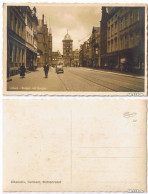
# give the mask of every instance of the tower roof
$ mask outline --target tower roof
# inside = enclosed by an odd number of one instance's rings
[[[68,31],[64,38],[64,40],[72,40],[69,34],[68,35]]]

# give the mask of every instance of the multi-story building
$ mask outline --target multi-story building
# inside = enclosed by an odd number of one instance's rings
[[[100,67],[100,27],[93,27],[91,36],[88,39],[88,40],[83,43],[80,47],[80,65],[85,67],[89,67],[98,68]]]
[[[72,55],[73,45],[73,41],[68,33],[68,31],[64,38],[63,43],[63,55],[64,65],[67,66],[71,66],[72,64]]]
[[[48,52],[49,58],[49,65],[52,65],[52,34],[51,27],[49,28],[48,39],[48,51],[49,53]]]
[[[79,65],[82,66],[83,66],[83,44],[80,45],[79,56]]]
[[[52,66],[55,67],[60,63],[64,64],[63,63],[63,59],[61,53],[58,51],[54,52],[56,51],[52,52]]]
[[[145,24],[144,26],[145,20],[144,21],[145,15],[145,8],[143,7],[117,7],[111,8],[111,6],[109,10],[108,8],[107,29],[107,59],[106,63],[110,69],[118,69],[122,71],[139,72],[144,72],[144,55],[145,51],[144,44],[144,39],[145,35],[144,32]]]
[[[77,67],[79,67],[79,50],[77,49],[73,51],[73,55],[72,66]]]
[[[79,59],[80,63],[80,66],[87,67],[91,66],[90,65],[90,55],[91,57],[90,45],[89,40],[91,39],[89,39],[83,43],[80,47],[80,55]]]
[[[37,48],[38,48],[37,44],[38,38],[37,37],[37,33],[38,19],[36,15],[36,8],[34,7],[32,11],[33,17],[33,38],[34,52],[34,58],[33,65],[36,70],[37,66],[37,55],[38,51]]]
[[[92,32],[91,41],[90,45],[92,53],[91,56],[92,62],[91,60],[91,65],[93,68],[97,68],[100,67],[100,27],[93,27]]]
[[[106,7],[102,7],[102,17],[100,23],[101,30],[100,31],[100,51],[101,63],[101,67],[103,68],[107,62],[107,22],[108,16],[107,9]]]
[[[44,16],[43,14],[42,19],[39,19],[39,25],[37,27],[37,33],[38,43],[37,41],[38,47],[38,54],[39,52],[38,61],[38,66],[44,66],[47,62],[50,66],[52,55],[51,57],[52,51],[51,53],[52,47],[52,36],[48,30],[47,24],[45,24],[44,20]]]
[[[87,65],[88,67],[92,67],[93,65],[93,46],[92,42],[93,44],[92,37],[92,32],[89,38],[86,42],[86,44],[84,48],[85,52],[84,50],[86,61],[87,59]]]
[[[25,43],[26,35],[25,29],[26,30],[25,26],[26,26],[25,22],[24,7],[18,6],[8,6],[7,9],[7,75],[8,77],[12,75],[14,75],[18,73],[21,65],[24,64],[25,67],[26,65],[26,47]]]
[[[110,14],[112,18],[109,18],[107,23],[108,29],[108,48],[107,53],[113,53],[109,57],[109,63],[111,63],[114,65],[120,66],[120,68],[125,68],[121,66],[126,65],[127,70],[132,70],[136,69],[141,70],[144,68],[144,9],[139,7],[131,8],[125,7],[127,8],[117,8],[112,9]],[[118,51],[117,53],[115,52]]]
[[[26,31],[26,68],[29,70],[35,70],[37,67],[37,30],[38,20],[36,16],[36,8],[34,7],[32,11],[29,6],[25,6],[25,15]]]

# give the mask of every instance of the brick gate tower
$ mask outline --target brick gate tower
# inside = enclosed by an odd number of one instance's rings
[[[62,40],[63,44],[63,55],[64,65],[67,66],[71,66],[72,60],[72,55],[73,45],[73,41],[68,33],[68,30],[67,33],[65,36],[63,42]]]

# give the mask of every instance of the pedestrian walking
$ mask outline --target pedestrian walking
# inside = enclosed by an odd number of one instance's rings
[[[20,77],[24,78],[25,76],[26,69],[23,63],[20,67]]]
[[[49,65],[47,64],[45,65],[44,66],[45,78],[47,78],[48,77]]]

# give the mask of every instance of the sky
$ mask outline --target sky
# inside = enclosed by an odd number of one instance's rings
[[[61,53],[63,53],[62,48],[62,41],[67,32],[67,30],[73,41],[73,50],[78,49],[80,48],[80,44],[81,44],[88,39],[92,31],[93,26],[97,26],[96,27],[100,26],[101,14],[101,7],[100,7],[96,5],[84,6],[85,5],[73,6],[69,5],[69,6],[62,5],[61,7],[60,5],[54,6],[49,6],[45,5],[47,6],[36,6],[38,20],[42,18],[42,14],[44,14],[45,18],[45,23],[47,23],[48,27],[51,26],[52,32],[53,47],[53,51],[57,51],[58,49]]]

